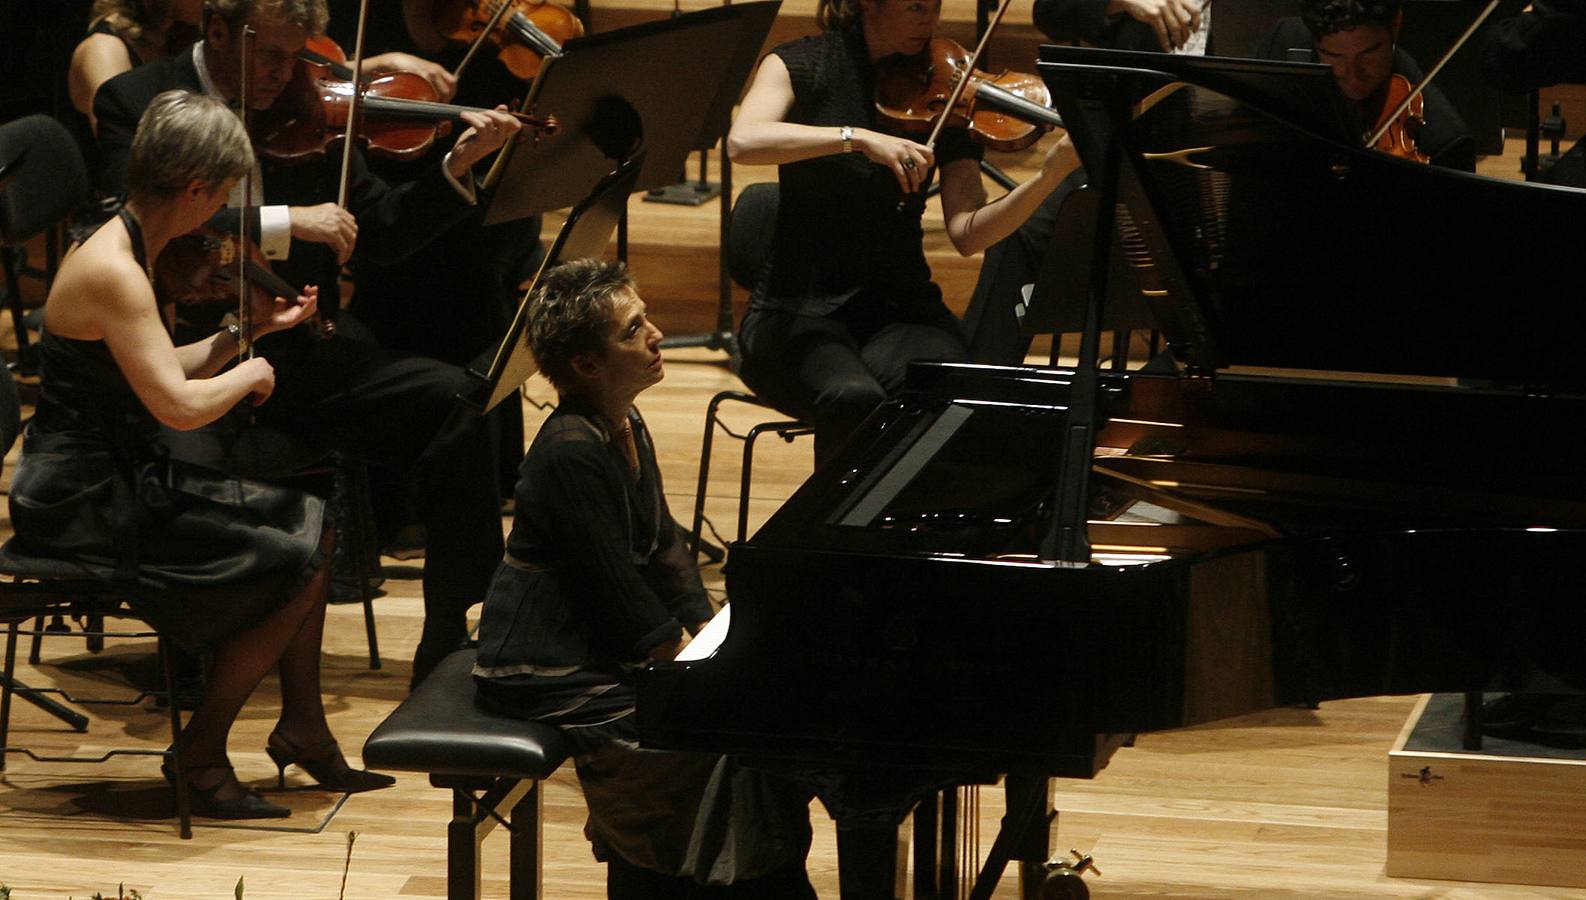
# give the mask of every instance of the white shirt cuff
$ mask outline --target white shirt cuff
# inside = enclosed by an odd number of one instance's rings
[[[451,159],[450,150],[442,160],[442,170],[447,181],[459,195],[470,205],[475,205],[477,201],[474,185],[474,181],[471,171],[466,177],[466,184],[453,176],[448,165]]]
[[[291,221],[289,209],[285,206],[262,206],[259,211],[260,223],[259,245],[266,258],[271,260],[286,259],[289,254],[291,239]]]

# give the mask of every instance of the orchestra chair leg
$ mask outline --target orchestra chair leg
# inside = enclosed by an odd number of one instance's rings
[[[101,763],[117,755],[156,756],[169,764],[173,774],[172,794],[181,839],[192,838],[190,805],[180,738],[182,726],[180,711],[175,700],[175,681],[170,642],[125,606],[126,597],[107,583],[86,579],[72,563],[16,555],[8,548],[0,550],[0,569],[11,579],[0,583],[0,614],[8,620],[3,672],[0,676],[0,771],[4,771],[9,754],[20,753],[39,763]],[[14,679],[20,623],[59,614],[84,616],[97,623],[100,630],[84,632],[88,636],[154,637],[162,684],[154,691],[144,690],[130,698],[79,698],[55,688],[30,688]],[[9,728],[13,695],[29,701],[60,719],[80,733],[87,730],[87,718],[55,701],[49,694],[57,694],[77,705],[139,706],[146,697],[165,697],[171,736],[169,749],[157,751],[137,749],[112,749],[96,756],[52,756],[9,745]],[[138,621],[152,630],[110,634],[102,630],[104,620],[110,616]],[[35,627],[29,631],[35,634],[45,629]]]
[[[722,404],[731,401],[770,410],[775,408],[751,393],[726,389],[714,395],[708,403],[701,445],[699,473],[694,512],[691,528],[690,549],[697,556],[702,546],[702,530],[704,518],[704,507],[709,485],[709,475],[715,432],[717,427],[728,436],[744,443],[737,527],[737,541],[746,539],[749,493],[752,477],[753,446],[756,440],[765,432],[772,432],[790,442],[796,438],[814,432],[807,424],[796,420],[775,420],[758,423],[743,434],[736,432],[720,418]]]

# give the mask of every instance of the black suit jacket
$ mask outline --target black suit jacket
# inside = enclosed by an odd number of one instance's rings
[[[393,264],[423,247],[437,234],[468,215],[471,206],[450,186],[438,162],[417,179],[394,187],[370,172],[360,152],[353,152],[347,206],[357,220],[359,229],[355,254],[361,266]],[[97,92],[94,103],[101,154],[100,184],[109,194],[124,194],[126,170],[137,122],[153,98],[166,90],[183,89],[200,93],[202,86],[191,52],[185,50],[138,67],[109,80]],[[264,159],[261,164],[266,205],[308,206],[337,200],[340,170],[339,154],[328,154],[322,159],[286,167]],[[338,267],[332,250],[327,246],[293,239],[288,257],[271,265],[292,284],[320,286],[320,307],[333,315],[340,305],[337,290]],[[229,230],[236,228],[236,212],[224,210],[212,225]]]
[[[1522,92],[1563,82],[1576,83],[1586,82],[1586,0],[1533,0],[1531,11],[1497,23],[1490,30],[1482,48],[1482,69],[1487,78],[1503,91]]]

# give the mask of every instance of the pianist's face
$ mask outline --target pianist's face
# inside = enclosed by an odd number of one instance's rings
[[[614,394],[625,394],[634,396],[662,380],[664,374],[660,344],[663,334],[647,317],[645,304],[637,294],[630,290],[618,295],[615,299],[610,326],[596,376],[605,381],[605,388]]]
[[[1394,50],[1394,35],[1392,27],[1375,25],[1361,25],[1351,29],[1337,32],[1318,38],[1316,44],[1319,61],[1330,66],[1341,92],[1350,99],[1359,102],[1366,100],[1378,90],[1392,73]]]

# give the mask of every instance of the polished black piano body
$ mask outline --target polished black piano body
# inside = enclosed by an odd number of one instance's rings
[[[1072,373],[1056,370],[921,365],[908,398],[884,406],[835,463],[817,472],[751,540],[733,547],[727,570],[733,625],[714,658],[648,672],[639,707],[644,740],[658,746],[732,750],[801,764],[1091,775],[1111,734],[1172,728],[1290,703],[1419,691],[1586,688],[1586,473],[1579,464],[1586,400],[1525,398],[1476,389],[1223,376],[1208,384],[1140,374],[1103,376],[1104,413],[1092,483],[1092,564],[1079,567],[1033,559],[1048,521]],[[1176,513],[1168,525],[1124,518],[1141,502]],[[900,471],[913,474],[898,491],[886,479]]]
[[[711,659],[656,667],[641,679],[638,714],[647,746],[731,751],[803,770],[862,774],[897,788],[1020,773],[1089,776],[1104,764],[1119,735],[1189,725],[1287,704],[1416,691],[1586,690],[1586,377],[1576,350],[1586,330],[1580,236],[1586,224],[1586,192],[1508,183],[1386,159],[1346,143],[1351,123],[1328,102],[1326,69],[1045,47],[1042,68],[1091,172],[1111,171],[1125,250],[1180,367],[1178,375],[917,365],[907,395],[886,405],[748,541],[732,546],[726,570],[733,626]],[[1038,558],[1055,513],[1065,450],[1081,435],[1089,560],[1073,563]]]

